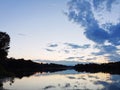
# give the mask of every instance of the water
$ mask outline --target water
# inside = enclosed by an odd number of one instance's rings
[[[51,73],[44,73],[46,72],[38,73],[40,72],[35,73],[32,75],[28,77],[25,76],[21,78],[7,78],[3,80],[3,90],[120,90],[120,75],[112,75],[108,73],[101,73],[103,72],[96,73],[92,73],[78,72],[74,70],[65,70],[67,71],[62,71]]]

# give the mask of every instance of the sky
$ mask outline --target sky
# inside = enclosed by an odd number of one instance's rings
[[[120,61],[120,25],[120,10],[119,12],[120,5],[120,1],[118,0],[0,0],[0,31],[6,32],[10,35],[11,39],[10,46],[9,55],[8,57],[20,58],[31,59],[36,61],[47,62],[54,62],[75,64],[78,63],[105,63],[113,61]]]

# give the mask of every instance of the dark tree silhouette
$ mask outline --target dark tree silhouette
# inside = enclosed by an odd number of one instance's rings
[[[7,55],[8,55],[8,51],[9,47],[10,39],[9,35],[5,32],[1,32],[0,30],[0,60],[6,59]]]

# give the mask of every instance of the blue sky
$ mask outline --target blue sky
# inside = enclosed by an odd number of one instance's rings
[[[119,41],[120,37],[120,31],[118,30],[120,26],[120,10],[119,12],[120,5],[120,1],[118,0],[100,0],[102,1],[93,0],[87,1],[89,0],[0,0],[0,31],[2,31],[6,32],[10,35],[11,39],[9,54],[9,57],[21,58],[37,60],[40,59],[40,60],[63,61],[67,60],[65,61],[89,62],[95,62],[99,63],[113,61],[119,61],[119,49],[120,45]]]

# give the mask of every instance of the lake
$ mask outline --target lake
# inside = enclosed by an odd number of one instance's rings
[[[79,72],[78,72],[74,70],[64,70],[66,71],[51,72],[53,73],[47,72],[37,72],[32,75],[28,76],[24,76],[20,78],[16,77],[17,78],[9,78],[1,79],[1,82],[3,82],[3,86],[0,90],[120,90],[120,75],[115,74],[113,75],[112,75],[108,73],[101,73],[103,72],[95,73]]]

